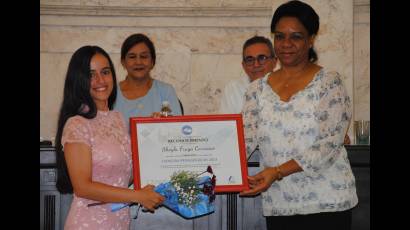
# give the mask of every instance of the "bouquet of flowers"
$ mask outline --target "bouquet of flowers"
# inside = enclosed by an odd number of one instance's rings
[[[180,171],[176,172],[171,176],[171,180],[168,182],[159,184],[154,190],[162,195],[166,198],[163,205],[185,218],[192,218],[202,216],[213,212],[215,209],[213,202],[215,199],[215,192],[214,192],[216,180],[216,176],[213,174],[211,166],[208,166],[205,172],[198,174],[187,171]],[[208,173],[208,175],[204,175],[202,174]]]
[[[171,180],[168,182],[159,184],[155,187],[155,191],[161,194],[166,198],[162,204],[185,218],[192,218],[202,216],[213,212],[215,208],[213,203],[215,199],[215,191],[216,177],[213,173],[211,166],[208,166],[206,171],[198,174],[187,171],[180,171],[176,172],[171,176]],[[132,203],[111,203],[111,211],[115,212],[125,207],[135,205]],[[92,206],[105,203],[95,203],[88,206]],[[137,214],[138,215],[139,208],[138,207]]]

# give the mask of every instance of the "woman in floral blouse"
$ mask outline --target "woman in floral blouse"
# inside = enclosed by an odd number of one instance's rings
[[[298,1],[291,1],[280,6],[275,12],[272,19],[271,31],[274,35],[274,49],[281,63],[281,69],[253,82],[246,93],[243,111],[247,153],[251,154],[258,145],[262,154],[261,163],[263,170],[254,176],[249,176],[250,190],[244,191],[240,195],[254,195],[262,193],[263,215],[267,217],[267,229],[351,229],[351,210],[358,202],[354,178],[343,142],[351,116],[351,103],[339,74],[328,70],[316,64],[317,56],[313,48],[314,40],[319,28],[319,17],[309,5]]]

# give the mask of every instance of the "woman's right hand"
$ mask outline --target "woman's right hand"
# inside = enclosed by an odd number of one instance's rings
[[[155,186],[151,185],[146,185],[146,186],[139,190],[137,191],[141,193],[141,198],[140,198],[138,203],[139,203],[144,207],[149,210],[149,211],[154,212],[157,207],[164,202],[165,198],[158,193],[154,191]]]
[[[156,118],[160,118],[161,116],[161,112],[153,112],[151,115],[151,117]]]

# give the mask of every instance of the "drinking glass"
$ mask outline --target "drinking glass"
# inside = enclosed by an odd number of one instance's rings
[[[358,145],[369,145],[370,133],[370,121],[363,120],[359,120],[354,122],[355,138],[355,143]]]

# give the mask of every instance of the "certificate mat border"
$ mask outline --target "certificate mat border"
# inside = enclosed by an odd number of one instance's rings
[[[244,134],[243,123],[241,114],[219,114],[215,115],[195,115],[175,116],[163,117],[159,118],[145,117],[130,117],[131,140],[131,144],[133,165],[133,171],[134,189],[141,189],[140,178],[140,166],[138,148],[137,125],[139,123],[155,123],[178,122],[186,122],[209,121],[227,121],[232,120],[236,122],[238,141],[241,174],[242,180],[242,184],[228,185],[218,185],[214,188],[216,193],[233,192],[238,192],[249,189],[249,186],[247,178],[248,177],[246,157],[245,149]],[[216,179],[218,179],[218,175],[216,175]]]

